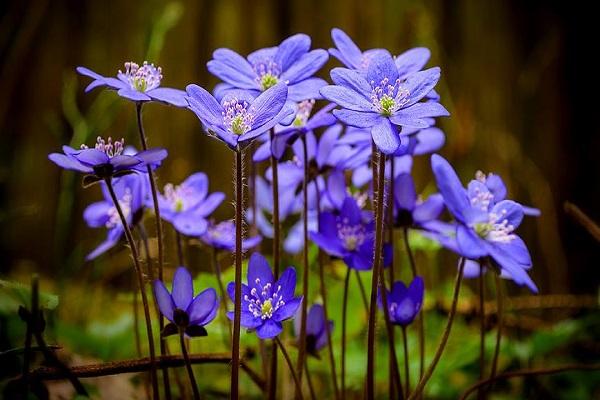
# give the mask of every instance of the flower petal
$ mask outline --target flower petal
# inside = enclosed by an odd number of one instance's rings
[[[431,158],[431,164],[438,188],[443,197],[449,211],[461,222],[465,222],[464,211],[470,208],[470,204],[466,192],[454,170],[444,158],[434,153]]]
[[[371,128],[371,135],[378,149],[385,154],[393,154],[401,144],[401,141],[397,130],[390,122],[387,118],[381,118],[378,123]]]
[[[328,60],[328,52],[322,49],[316,49],[302,55],[299,59],[280,75],[280,79],[287,81],[289,85],[296,83],[308,78],[318,71]]]
[[[221,192],[214,192],[209,195],[206,200],[199,204],[198,208],[194,210],[194,215],[205,218],[209,215],[222,203],[225,198],[225,194]]]
[[[222,60],[213,59],[207,62],[207,68],[210,73],[216,76],[225,82],[237,88],[244,89],[260,89],[259,84],[253,79],[242,73],[237,69]]]
[[[362,52],[358,47],[346,33],[340,29],[334,28],[331,32],[332,39],[339,53],[332,51],[332,55],[336,56],[341,62],[352,68],[359,68],[362,56]]]
[[[440,149],[444,145],[445,141],[445,136],[442,130],[438,128],[432,127],[430,128],[422,129],[415,135],[417,143],[413,151],[413,155],[419,155],[428,154],[436,151]]]
[[[311,44],[311,40],[309,36],[305,34],[296,34],[289,37],[283,41],[281,43],[277,48],[277,50],[274,56],[274,62],[280,67],[282,72],[286,71],[306,53],[309,51]]]
[[[163,282],[155,279],[153,288],[154,290],[154,295],[160,311],[162,315],[170,321],[173,321],[173,312],[175,308],[175,304],[171,296],[167,290]]]
[[[193,298],[193,283],[191,274],[185,267],[181,266],[176,269],[173,279],[172,290],[172,298],[175,305],[178,308],[185,311],[188,307]]]
[[[419,47],[410,49],[399,55],[395,59],[395,63],[399,74],[401,79],[405,78],[409,74],[420,71],[424,67],[428,61],[431,55],[430,50],[424,47]]]
[[[439,67],[434,67],[426,70],[417,72],[407,77],[402,87],[409,91],[409,100],[405,105],[406,108],[416,103],[428,94],[434,88],[438,81],[441,73]]]
[[[321,99],[320,89],[327,86],[327,82],[320,78],[309,78],[294,84],[289,85],[288,100],[296,102],[312,99]]]
[[[218,300],[216,292],[213,288],[208,288],[197,295],[189,305],[185,311],[187,312],[190,321],[190,325],[205,325],[212,321],[216,315],[216,311],[218,308]]]
[[[53,153],[48,156],[49,160],[50,160],[60,167],[68,170],[72,170],[84,173],[89,173],[93,172],[93,169],[86,165],[81,164],[79,161],[72,157],[63,154],[57,153]]]
[[[187,95],[185,91],[177,89],[171,88],[167,88],[159,87],[146,92],[146,94],[155,100],[162,102],[178,107],[188,107],[188,102],[186,99]]]
[[[83,215],[84,219],[89,227],[95,228],[99,227],[104,226],[109,219],[108,211],[113,207],[111,203],[106,202],[108,201],[100,201],[91,204],[85,209]]]
[[[373,86],[380,86],[385,79],[390,85],[393,85],[399,77],[397,68],[391,55],[387,52],[379,51],[371,58],[367,72],[367,81]]]
[[[320,94],[327,100],[334,102],[342,107],[350,110],[368,112],[373,112],[373,105],[361,94],[347,87],[330,85],[320,89]]]
[[[275,320],[279,321],[283,321],[292,318],[298,309],[302,302],[302,298],[292,298],[291,300],[287,301],[285,305],[279,307],[275,312],[272,317]]]
[[[203,216],[196,215],[192,212],[183,212],[179,213],[176,213],[172,221],[174,228],[180,233],[184,235],[193,237],[200,236],[205,233],[208,227],[208,222]]]
[[[482,239],[479,238],[472,229],[468,228],[461,224],[459,224],[456,229],[456,238],[461,255],[465,257],[473,259],[477,259],[487,255],[487,252]]]
[[[346,87],[355,91],[370,101],[370,95],[372,91],[372,88],[368,81],[365,79],[364,75],[357,71],[344,68],[335,68],[331,70],[330,75],[335,85]]]
[[[288,88],[285,83],[280,83],[270,88],[257,97],[251,105],[249,112],[253,113],[254,116],[253,129],[261,126],[265,124],[279,113],[285,104],[287,98]]]
[[[125,87],[121,88],[117,91],[118,95],[124,98],[134,101],[150,101],[151,99],[149,96],[142,92],[133,89],[129,87]]]
[[[522,221],[524,215],[522,206],[514,201],[508,200],[503,200],[498,203],[493,207],[492,212],[494,214],[499,218],[497,222],[500,223],[506,220],[508,224],[513,226],[515,229],[519,226]]]
[[[282,326],[280,322],[275,321],[271,319],[266,319],[262,325],[258,327],[256,332],[258,337],[261,339],[271,339],[279,335],[282,331]]]
[[[253,253],[249,261],[247,274],[248,284],[251,288],[256,288],[260,292],[266,284],[274,282],[273,274],[267,260],[264,256],[259,253]]]
[[[443,197],[437,193],[432,195],[422,203],[416,206],[413,212],[413,220],[419,223],[424,223],[435,219],[439,217],[442,212],[444,208],[444,202]]]
[[[281,290],[280,294],[282,299],[286,301],[294,296],[296,283],[296,273],[295,268],[291,267],[287,267],[283,272],[279,278],[277,282],[277,286],[274,290],[278,290],[278,286],[281,286]]]
[[[395,179],[394,192],[394,196],[396,204],[399,208],[405,210],[412,211],[415,207],[417,196],[415,189],[414,182],[411,175],[406,173],[402,173]]]
[[[190,105],[190,109],[197,115],[200,120],[210,125],[218,125],[222,124],[223,118],[222,116],[223,108],[209,92],[197,85],[193,84],[186,87],[186,91],[188,95],[188,101]]]
[[[373,112],[364,112],[345,109],[339,110],[333,110],[333,115],[338,119],[344,123],[358,128],[370,128],[379,123],[383,118],[380,114]]]

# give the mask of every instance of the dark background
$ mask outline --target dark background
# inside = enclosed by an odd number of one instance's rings
[[[38,0],[0,2],[0,271],[3,276],[24,277],[35,270],[47,277],[64,276],[85,269],[82,257],[103,238],[104,231],[87,229],[80,214],[86,205],[100,197],[98,189],[79,190],[79,179],[48,162],[47,155],[77,137],[91,145],[96,135],[124,137],[135,145],[134,106],[111,93],[82,92],[89,79],[76,76],[74,68],[81,64],[105,75],[114,75],[126,60],[148,60],[163,66],[164,86],[183,88],[192,81],[211,88],[217,82],[204,67],[214,49],[228,46],[244,55],[257,48],[274,45],[292,33],[305,32],[313,38],[313,47],[331,47],[330,28],[341,27],[364,49],[383,46],[396,55],[412,46],[428,46],[432,52],[431,65],[439,65],[443,72],[438,91],[453,116],[440,122],[448,138],[442,153],[451,159],[465,182],[479,169],[500,173],[509,186],[510,198],[542,208],[543,217],[526,221],[521,231],[534,256],[533,276],[543,293],[596,293],[599,273],[597,243],[562,211],[566,199],[578,205],[594,219],[600,221],[597,114],[598,64],[593,59],[598,48],[592,9],[586,10],[583,2],[509,1],[380,1],[348,0],[331,2],[320,0],[278,1],[188,1],[168,3],[162,1]],[[204,170],[211,178],[211,189],[231,193],[230,154],[222,145],[203,136],[193,113],[160,105],[148,105],[144,116],[151,145],[166,147],[171,154],[159,176],[161,186],[169,180],[178,182],[193,171]],[[421,183],[431,182],[426,157],[416,164]],[[221,218],[231,218],[232,210],[225,202],[216,213]]]

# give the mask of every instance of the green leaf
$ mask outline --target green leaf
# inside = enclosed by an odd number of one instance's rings
[[[29,286],[18,282],[0,280],[0,314],[7,314],[16,313],[20,304],[30,309],[31,307],[31,290]],[[40,308],[50,310],[56,308],[59,301],[57,295],[41,292],[40,291],[39,300],[39,304]]]

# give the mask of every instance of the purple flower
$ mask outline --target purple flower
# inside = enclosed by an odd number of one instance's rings
[[[416,276],[408,287],[401,281],[397,281],[393,283],[391,292],[386,289],[386,298],[389,311],[390,321],[394,324],[399,325],[404,327],[411,324],[421,309],[423,303],[424,291],[424,283],[422,277]],[[379,306],[382,307],[382,303],[381,296],[379,296]]]
[[[332,212],[327,211],[320,214],[319,219],[319,232],[310,231],[310,239],[318,246],[330,255],[336,257],[343,259],[348,267],[359,270],[367,270],[371,268],[372,264],[374,244],[374,220],[365,224],[362,212],[356,201],[353,197],[347,196],[338,215]]]
[[[302,297],[294,297],[296,282],[296,270],[292,267],[288,267],[281,275],[279,279],[275,281],[270,267],[266,259],[260,253],[255,253],[250,257],[247,275],[248,285],[242,284],[242,291],[241,325],[250,330],[256,330],[258,337],[262,339],[272,339],[282,332],[282,321],[292,318],[302,301]],[[230,297],[234,302],[235,294],[235,285],[232,281],[227,288]],[[227,316],[231,321],[234,317],[234,312],[228,312]]]
[[[200,236],[206,232],[208,224],[206,217],[212,213],[225,198],[224,192],[217,192],[208,194],[208,177],[203,173],[199,172],[191,175],[183,182],[179,185],[167,184],[164,188],[164,194],[158,196],[158,200],[162,218],[171,223],[177,231],[185,235],[192,236]]]
[[[84,210],[83,216],[88,226],[94,228],[98,228],[103,227],[107,229],[107,238],[94,250],[86,256],[86,261],[92,260],[115,246],[119,241],[124,233],[123,226],[115,206],[104,182],[101,182],[104,199],[105,200],[93,203]],[[123,177],[115,181],[113,187],[120,206],[129,225],[135,225],[141,217],[141,213],[147,194],[147,177],[142,174],[131,174]]]
[[[119,96],[135,102],[140,102],[157,101],[179,107],[185,107],[188,105],[185,99],[185,92],[177,89],[159,87],[162,79],[162,69],[144,61],[141,67],[137,63],[131,62],[125,62],[125,72],[118,71],[117,78],[111,77],[104,77],[84,67],[77,67],[77,72],[94,80],[85,89],[86,93],[99,86],[106,86],[111,89],[116,90]]]
[[[199,336],[207,336],[204,326],[211,322],[216,316],[218,310],[219,304],[218,298],[216,292],[213,288],[209,288],[201,292],[194,297],[193,282],[192,277],[188,270],[180,265],[175,272],[172,287],[172,292],[169,293],[163,282],[159,280],[154,280],[154,294],[161,314],[171,322],[166,326],[161,334],[164,337],[178,332],[183,329],[187,335],[192,337]]]
[[[204,89],[196,85],[188,85],[186,89],[188,96],[189,107],[205,126],[209,134],[214,134],[232,149],[237,149],[242,145],[249,144],[251,140],[266,132],[292,113],[292,109],[284,108],[287,97],[288,89],[284,82],[273,86],[255,98],[247,92],[236,90],[230,92],[222,98],[220,103],[209,93]]]
[[[525,271],[531,268],[532,264],[531,258],[525,244],[514,232],[521,222],[524,216],[522,205],[510,200],[502,200],[494,203],[494,196],[482,182],[472,181],[467,191],[462,185],[454,170],[446,160],[435,153],[431,159],[432,168],[439,190],[443,197],[447,208],[456,220],[456,224],[452,226],[446,226],[438,236],[441,243],[464,257],[474,260],[481,260],[490,256],[499,266],[501,271],[519,285],[527,285],[533,292],[537,292],[537,287]]]
[[[142,172],[146,171],[148,164],[155,169],[167,155],[167,150],[156,148],[136,153],[135,155],[129,155],[123,154],[124,146],[124,140],[113,142],[110,136],[107,141],[98,136],[95,148],[89,148],[85,145],[81,145],[81,149],[77,150],[67,146],[63,146],[63,150],[64,154],[56,153],[49,154],[49,159],[59,166],[65,169],[72,170],[88,174],[84,183],[90,184],[95,183],[103,179],[116,177],[138,171]]]
[[[207,63],[208,70],[225,82],[216,90],[220,95],[232,89],[242,89],[251,92],[254,96],[273,87],[279,83],[285,83],[289,88],[289,100],[297,102],[319,97],[318,89],[327,84],[321,79],[312,77],[325,63],[329,56],[323,48],[310,51],[311,41],[310,37],[304,34],[296,34],[284,40],[279,46],[257,50],[249,55],[246,59],[230,49],[221,48],[214,51],[212,60]]]
[[[444,209],[444,202],[443,197],[439,194],[433,194],[424,201],[418,198],[416,193],[413,179],[410,173],[402,173],[396,177],[394,187],[395,222],[396,226],[407,228],[417,227],[427,229],[428,223],[437,219]]]
[[[327,328],[331,333],[333,330],[334,324],[332,320],[325,321],[325,315],[323,306],[319,304],[313,304],[308,311],[307,315],[306,330],[306,349],[309,355],[319,358],[318,351],[327,345],[328,337],[328,333]],[[294,320],[294,330],[297,337],[299,337],[301,326],[300,328],[301,319],[299,317]]]
[[[235,223],[231,220],[227,220],[219,223],[210,222],[204,234],[200,238],[205,244],[219,250],[234,251],[235,249]],[[242,250],[245,251],[258,245],[262,239],[260,236],[254,236],[244,239],[242,242]]]
[[[443,106],[434,101],[420,102],[435,86],[440,76],[440,69],[436,67],[411,74],[405,79],[401,79],[394,61],[389,53],[377,53],[370,62],[366,75],[353,70],[342,68],[334,68],[330,73],[335,85],[327,86],[319,90],[324,98],[340,105],[342,109],[333,111],[334,115],[343,122],[349,125],[361,128],[369,128],[373,139],[378,148],[386,154],[394,154],[402,144],[400,128],[427,128],[431,126],[430,118],[449,115]]]

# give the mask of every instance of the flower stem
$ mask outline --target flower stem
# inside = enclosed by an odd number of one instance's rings
[[[150,372],[154,399],[159,399],[158,386],[156,371],[156,360],[152,327],[147,296],[145,289],[145,284],[143,274],[139,260],[138,251],[130,229],[119,202],[114,191],[111,178],[107,178],[105,181],[112,200],[121,220],[125,234],[130,247],[134,263],[134,266],[137,277],[139,289],[140,290],[146,323],[146,327],[150,354],[151,366]]]
[[[482,380],[484,376],[485,362],[485,322],[484,299],[485,294],[484,287],[484,272],[482,263],[480,263],[480,275],[478,280],[479,300],[479,309],[480,331],[480,343],[479,366],[479,380]],[[483,399],[483,389],[480,387],[478,390],[477,395],[478,399]]]
[[[303,299],[301,307],[299,343],[299,347],[297,365],[297,373],[299,382],[302,383],[302,376],[306,355],[306,332],[307,316],[309,275],[308,232],[308,186],[309,172],[307,144],[305,135],[301,138],[303,153],[304,177],[302,186],[303,198],[303,210],[302,214],[303,226],[303,238],[304,242],[303,249],[303,282],[302,291]],[[301,397],[301,385],[296,385],[295,398],[297,399]]]
[[[346,398],[345,388],[346,356],[346,331],[347,313],[348,293],[351,270],[352,269],[348,268],[346,274],[344,282],[343,302],[342,309],[342,330],[341,353],[341,398]]]
[[[158,200],[156,182],[152,167],[148,165],[147,169],[154,209],[158,247],[158,279],[162,281],[163,280],[164,258],[164,242],[161,215]],[[142,102],[136,102],[136,112],[138,129],[143,150],[146,151],[148,148],[142,117]],[[169,400],[171,399],[169,378],[167,369],[163,367],[163,382],[165,393],[165,398]],[[166,346],[162,338],[160,338],[160,348],[161,356],[167,355]],[[164,326],[164,318],[161,314],[159,317],[159,330],[161,333]]]
[[[234,319],[232,347],[232,363],[231,386],[231,399],[239,399],[239,378],[240,356],[240,331],[241,309],[241,285],[242,263],[242,237],[243,193],[243,157],[242,150],[238,149],[235,153],[236,157],[235,164],[235,222],[236,236],[235,259],[235,282]]]
[[[274,276],[277,280],[279,276],[280,260],[280,236],[279,203],[279,195],[278,191],[279,187],[278,170],[278,161],[271,151],[270,162],[271,160],[272,178],[272,191],[273,211],[272,215],[273,233],[273,241],[272,245]],[[276,343],[273,343],[271,348],[270,369],[270,373],[268,381],[268,400],[274,400],[276,396],[277,386],[277,365],[278,361],[277,356],[277,347]],[[272,144],[274,138],[274,130],[270,130],[270,139]],[[257,220],[255,216],[253,220]]]
[[[406,327],[402,326],[403,345],[404,351],[404,355],[405,383],[404,381],[405,387],[405,397],[408,397],[410,392],[410,385],[409,362],[408,347],[407,340],[407,336]]]
[[[390,319],[387,298],[387,291],[385,285],[385,278],[383,268],[380,268],[380,284],[379,288],[380,292],[385,324],[388,338],[390,373],[390,377],[392,381],[390,384],[390,396],[394,398],[396,397],[395,390],[397,390],[399,395],[397,396],[401,399],[404,399],[404,397],[400,375],[398,362],[395,350],[394,330]]]
[[[292,362],[286,350],[277,335],[274,339],[275,342],[279,347],[285,359],[296,386],[296,392],[300,399],[303,399],[301,388],[301,384],[298,376],[292,364]]]
[[[375,396],[375,381],[374,377],[375,357],[375,334],[376,322],[377,294],[380,284],[380,275],[382,257],[383,241],[384,211],[384,192],[385,170],[385,155],[379,151],[378,163],[376,204],[375,221],[375,242],[373,266],[373,272],[371,286],[370,306],[369,310],[368,327],[367,362],[367,373],[366,396],[368,400],[373,400]]]
[[[503,291],[502,282],[499,274],[494,274],[495,280],[497,303],[497,333],[495,346],[494,353],[492,361],[491,370],[489,379],[493,382],[496,376],[497,371],[497,367],[500,350],[501,339],[502,335],[503,301]],[[493,388],[493,384],[487,389],[490,390]]]
[[[456,278],[451,308],[449,312],[448,319],[439,344],[433,359],[427,370],[415,388],[408,400],[413,400],[420,396],[425,386],[432,375],[441,357],[450,334],[457,307],[458,300],[466,259],[462,257]]]
[[[177,250],[178,264],[180,266],[185,266],[185,261],[183,247],[183,240],[181,234],[176,230],[175,229]]]
[[[212,248],[212,255],[214,271],[216,276],[220,294],[221,302],[221,306],[223,310],[223,315],[226,315],[228,307],[228,297],[223,283],[220,266],[218,258],[218,252],[216,248]],[[229,323],[229,319],[225,318],[228,327],[229,337],[229,343],[231,343],[232,335],[231,324]]]
[[[419,313],[417,320],[417,325],[419,340],[419,355],[420,359],[419,368],[419,378],[421,379],[424,373],[425,355],[425,344],[424,321],[424,313]],[[404,228],[403,233],[403,237],[405,246],[409,260],[413,279],[417,276],[417,269],[415,259],[410,245],[409,234],[408,228]]]
[[[184,358],[186,368],[192,389],[195,400],[199,400],[200,396],[198,388],[195,379],[193,371],[189,357],[184,339],[184,330],[180,329],[179,335],[182,354]]]
[[[316,396],[313,385],[310,373],[308,366],[308,363],[305,363],[305,371],[308,385],[311,398],[311,400],[316,400]]]
[[[369,313],[369,307],[367,299],[366,294],[365,288],[359,271],[357,270],[353,270],[355,271],[355,275],[359,286],[359,289],[364,307],[367,314]]]

